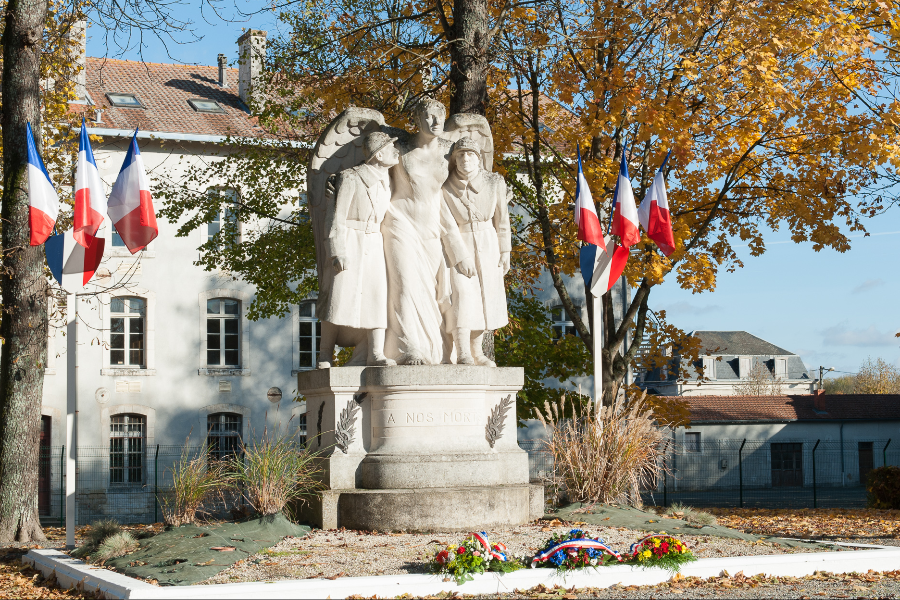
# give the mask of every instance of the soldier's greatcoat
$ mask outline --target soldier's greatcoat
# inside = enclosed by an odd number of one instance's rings
[[[511,251],[511,235],[506,183],[501,175],[482,170],[468,181],[461,180],[456,172],[452,172],[443,186],[443,210],[449,212],[449,218],[457,223],[458,228],[448,227],[443,237],[445,251],[450,264],[451,308],[445,325],[448,331],[459,328],[477,331],[498,329],[506,325],[508,321],[503,269],[500,265],[501,253]],[[471,278],[462,275],[453,267],[467,256],[473,257],[477,268],[477,275]]]
[[[389,176],[381,177],[374,168],[364,164],[341,172],[338,177],[333,213],[329,210],[327,247],[331,258],[339,255],[345,257],[345,270],[335,274],[327,307],[319,319],[339,325],[363,329],[385,329],[387,325],[387,277],[381,224],[391,199]]]

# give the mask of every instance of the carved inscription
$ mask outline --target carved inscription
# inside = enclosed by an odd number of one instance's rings
[[[388,412],[385,421],[386,426],[417,426],[460,425],[479,425],[480,417],[476,411],[450,411],[396,411]]]

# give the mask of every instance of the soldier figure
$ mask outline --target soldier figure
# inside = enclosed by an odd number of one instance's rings
[[[381,224],[391,200],[389,168],[399,163],[399,152],[393,144],[397,140],[382,132],[372,132],[364,139],[365,163],[339,173],[336,188],[336,197],[333,209],[327,216],[328,237],[327,247],[335,273],[328,304],[322,316],[323,328],[318,368],[327,368],[331,366],[338,325],[367,331],[368,353],[366,360],[368,365],[387,366],[397,364],[384,356],[385,331],[387,326],[387,276]]]
[[[445,328],[453,336],[457,354],[457,364],[497,365],[483,354],[482,341],[485,332],[501,328],[508,323],[504,278],[510,267],[511,235],[506,186],[503,176],[483,170],[479,146],[467,136],[454,143],[451,152],[450,174],[443,186],[443,210],[449,221],[458,224],[458,228],[448,227],[443,235],[444,247],[450,263],[456,265],[466,257],[473,257],[477,271],[477,277],[467,277],[455,269],[449,269],[451,288],[451,307],[445,314]]]

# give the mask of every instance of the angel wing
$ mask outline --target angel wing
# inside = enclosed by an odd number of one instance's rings
[[[449,117],[445,122],[445,132],[443,137],[454,142],[463,137],[468,136],[480,146],[483,166],[488,171],[492,171],[493,155],[493,141],[490,126],[486,118],[480,115],[469,113],[457,113]]]
[[[339,114],[321,134],[314,147],[307,175],[307,191],[311,222],[313,227],[320,292],[320,297],[328,292],[329,282],[327,277],[323,279],[323,274],[331,272],[323,268],[326,260],[326,241],[328,234],[326,227],[328,207],[334,202],[333,189],[327,180],[341,171],[361,164],[364,160],[363,140],[366,134],[381,128],[385,125],[384,116],[376,110],[350,106]]]

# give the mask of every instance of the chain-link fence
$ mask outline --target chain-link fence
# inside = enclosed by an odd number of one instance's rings
[[[676,502],[698,507],[835,508],[865,507],[867,495],[864,485],[869,471],[879,466],[900,464],[900,447],[891,445],[891,440],[847,441],[802,439],[777,441],[717,439],[691,442],[686,445],[670,444],[664,464],[664,473],[643,495],[647,504],[666,506]],[[543,479],[553,468],[552,458],[539,440],[523,440],[518,443],[528,452],[531,477],[534,482]]]

